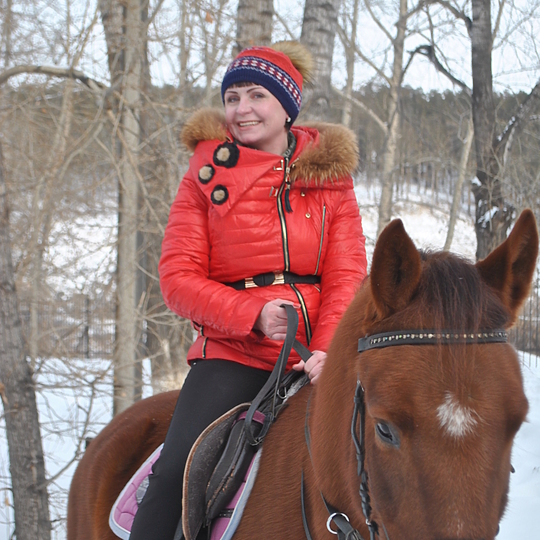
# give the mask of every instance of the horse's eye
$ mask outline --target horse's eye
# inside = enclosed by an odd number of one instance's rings
[[[377,422],[375,428],[376,433],[379,438],[385,443],[394,446],[399,447],[400,444],[399,437],[394,428],[388,424],[384,422]]]

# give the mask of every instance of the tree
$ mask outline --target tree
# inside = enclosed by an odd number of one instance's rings
[[[364,0],[364,7],[369,17],[379,31],[382,38],[388,44],[386,49],[392,56],[392,60],[389,66],[377,64],[370,54],[365,52],[356,41],[351,39],[343,27],[339,28],[339,35],[346,51],[347,57],[359,57],[389,88],[388,96],[383,117],[371,110],[369,113],[376,121],[385,134],[384,148],[382,153],[381,178],[381,195],[379,204],[378,235],[391,219],[394,183],[394,178],[397,169],[400,127],[401,121],[399,100],[401,88],[405,74],[404,61],[404,50],[406,38],[411,31],[408,27],[410,19],[416,15],[423,5],[422,0],[409,11],[407,0],[400,0],[397,13],[397,19],[394,25],[396,29],[395,35],[388,29],[390,25],[386,24],[383,18],[384,10],[379,13],[369,0]],[[345,97],[347,101],[351,101],[346,92]],[[348,65],[354,60],[348,58]],[[355,37],[355,32],[350,34]]]
[[[320,0],[306,0],[300,40],[310,51],[315,61],[313,80],[316,81],[314,89],[304,89],[304,97],[306,104],[304,110],[307,117],[322,120],[329,120],[330,105],[332,94],[331,80],[335,38],[337,26],[337,16],[341,2],[341,0],[324,1]]]
[[[139,174],[138,149],[140,142],[140,115],[143,53],[146,34],[143,30],[142,5],[139,0],[129,0],[123,5],[113,0],[100,0],[99,5],[106,36],[111,83],[118,93],[115,109],[118,128],[116,134],[117,139],[119,200],[118,226],[117,301],[114,388],[114,414],[121,412],[130,406],[140,395],[140,384],[139,369],[136,362],[138,337],[135,309],[141,299],[137,297],[137,282],[138,246],[137,221],[139,198]]]
[[[502,1],[493,26],[490,0],[470,0],[471,17],[451,4],[444,1],[439,2],[455,19],[464,23],[470,39],[471,48],[472,112],[476,161],[476,177],[473,187],[475,202],[475,228],[477,240],[476,258],[481,259],[485,257],[506,238],[508,230],[515,216],[515,209],[506,196],[504,184],[505,166],[506,159],[509,153],[512,139],[523,129],[536,105],[537,98],[540,93],[540,79],[521,106],[517,109],[502,133],[498,133],[493,86],[492,55],[506,4]],[[433,57],[435,49],[435,40],[432,38],[429,48]],[[433,63],[440,70],[441,64],[437,61]],[[441,50],[441,44],[436,47]]]
[[[0,146],[0,315],[1,319],[0,344],[0,392],[5,412],[13,496],[15,513],[15,527],[18,540],[49,540],[51,527],[49,516],[49,504],[43,452],[34,385],[31,370],[26,357],[13,270],[7,194],[2,151]]]
[[[274,13],[273,0],[239,0],[238,4],[237,13],[236,45],[235,49],[237,53],[246,48],[255,45],[269,46],[272,41],[272,24]]]

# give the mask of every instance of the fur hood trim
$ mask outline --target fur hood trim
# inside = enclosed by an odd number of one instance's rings
[[[319,122],[315,122],[304,127],[315,129],[319,132],[319,144],[310,144],[304,149],[299,158],[295,160],[291,172],[291,181],[302,180],[307,184],[313,183],[317,185],[326,182],[332,182],[338,179],[352,175],[358,166],[359,161],[357,140],[353,132],[344,126]],[[195,112],[185,125],[181,133],[181,141],[192,153],[200,141],[218,140],[223,141],[227,139],[227,131],[223,112],[218,109],[205,108]],[[298,126],[301,130],[304,126]]]

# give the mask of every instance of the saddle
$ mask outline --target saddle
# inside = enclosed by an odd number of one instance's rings
[[[195,540],[202,527],[215,527],[217,520],[224,533],[237,525],[250,492],[257,471],[262,443],[270,427],[286,404],[286,400],[309,381],[307,375],[292,371],[285,376],[284,372],[292,347],[306,361],[312,353],[295,339],[298,323],[298,315],[292,306],[283,305],[287,309],[288,322],[286,338],[273,371],[268,380],[251,404],[240,404],[211,424],[197,439],[189,455],[184,474],[183,505],[183,515],[174,540],[180,540],[182,527],[185,540]],[[229,536],[214,535],[212,529],[211,540],[225,539]],[[229,504],[234,499],[233,509]]]
[[[244,403],[230,410],[207,427],[195,442],[188,457],[184,474],[182,507],[183,514],[173,540],[196,540],[202,527],[208,527],[210,540],[225,540],[231,537],[239,522],[257,473],[264,437],[282,409],[286,406],[286,400],[310,380],[301,372],[292,371],[285,375],[285,367],[293,347],[305,362],[311,356],[311,352],[295,339],[298,323],[298,315],[292,306],[283,305],[287,311],[288,321],[286,338],[275,366],[268,380],[252,403]],[[120,494],[110,513],[109,524],[114,533],[124,540],[128,540],[135,513],[146,489],[148,475],[161,450],[160,446],[138,470]]]

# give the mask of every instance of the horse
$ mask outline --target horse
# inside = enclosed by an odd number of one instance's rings
[[[418,251],[399,219],[391,222],[381,234],[374,249],[371,271],[337,326],[320,379],[291,397],[265,439],[256,480],[234,540],[258,538],[325,540],[339,534],[338,538],[402,540],[494,540],[507,503],[513,440],[528,411],[518,356],[506,339],[506,331],[514,322],[530,288],[538,252],[538,232],[532,211],[524,210],[507,239],[484,259],[474,264],[448,252]],[[68,540],[115,540],[107,522],[109,508],[125,483],[152,450],[162,441],[178,393],[168,393],[144,400],[116,417],[90,445],[74,476],[69,496]]]

